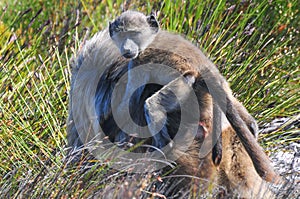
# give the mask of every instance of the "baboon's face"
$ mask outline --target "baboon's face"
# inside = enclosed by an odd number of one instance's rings
[[[154,39],[159,29],[159,25],[154,15],[151,15],[147,17],[141,13],[132,11],[125,12],[113,22],[109,24],[109,30],[110,36],[120,50],[121,54],[126,58],[134,59],[138,56],[139,52],[143,51]]]

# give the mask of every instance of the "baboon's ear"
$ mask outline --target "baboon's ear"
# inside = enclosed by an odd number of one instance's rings
[[[159,24],[156,18],[154,13],[152,13],[147,17],[147,21],[151,28],[156,32],[158,32],[159,28]]]
[[[116,33],[116,27],[115,22],[109,22],[108,31],[109,31],[109,35],[111,38],[114,34],[115,31]]]
[[[113,35],[112,22],[109,22],[109,32],[111,38]]]

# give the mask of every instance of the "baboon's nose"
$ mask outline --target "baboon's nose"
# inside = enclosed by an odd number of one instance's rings
[[[136,43],[130,39],[126,39],[123,45],[121,50],[122,54],[125,58],[136,58],[138,55],[138,47]]]
[[[137,57],[138,53],[127,52],[123,54],[124,57],[128,59],[132,59]]]

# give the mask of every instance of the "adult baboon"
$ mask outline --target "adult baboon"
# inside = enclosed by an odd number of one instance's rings
[[[214,159],[217,166],[220,162],[220,182],[224,184],[227,178],[230,183],[226,184],[229,189],[244,181],[248,183],[243,187],[244,191],[253,187],[255,182],[248,180],[247,173],[244,178],[237,179],[233,170],[229,170],[229,163],[247,165],[247,167],[235,167],[239,169],[255,168],[259,175],[264,179],[271,182],[277,181],[279,178],[270,165],[270,161],[256,141],[257,125],[254,119],[233,95],[226,81],[212,62],[195,46],[180,36],[166,31],[159,30],[158,22],[153,15],[147,17],[141,13],[132,11],[126,11],[111,24],[109,28],[97,34],[82,47],[72,65],[72,76],[70,96],[70,109],[68,123],[68,144],[73,147],[80,146],[97,136],[101,139],[107,136],[110,142],[120,145],[143,142],[144,144],[153,146],[148,152],[156,149],[160,150],[167,147],[172,155],[178,157],[176,161],[183,166],[181,172],[209,179],[214,178],[215,168],[211,160],[211,154],[206,152],[199,158],[199,154],[205,145],[214,145],[213,125],[220,130],[221,116],[213,119],[222,110],[230,124],[226,126],[222,125],[223,132],[222,137],[225,141],[222,147],[218,141]],[[229,151],[238,156],[249,154],[248,158],[235,162],[228,157]],[[228,140],[237,139],[236,135],[232,131],[236,133],[242,144],[237,145],[240,150],[233,150]],[[224,157],[221,161],[218,152],[223,149]],[[250,170],[256,174],[255,179],[260,180],[254,169]],[[144,152],[138,148],[135,152]],[[183,144],[189,142],[189,147]],[[130,123],[131,119],[136,125]],[[180,134],[180,140],[176,137]]]

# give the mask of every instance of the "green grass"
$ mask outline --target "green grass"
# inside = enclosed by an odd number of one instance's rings
[[[117,182],[125,174],[119,173],[112,174],[108,172],[108,165],[101,165],[81,176],[78,168],[66,169],[67,158],[65,153],[66,139],[66,122],[68,106],[68,91],[70,83],[69,59],[77,50],[86,34],[92,35],[107,26],[108,22],[121,13],[123,9],[135,9],[149,14],[151,10],[156,10],[162,28],[182,34],[205,51],[208,56],[213,60],[230,83],[235,94],[262,125],[277,117],[290,117],[296,121],[300,111],[300,78],[299,63],[300,65],[299,6],[296,1],[256,1],[241,3],[237,1],[192,1],[188,3],[181,1],[135,1],[122,5],[122,1],[57,1],[2,1],[0,16],[0,123],[0,196],[23,197],[27,194],[33,197],[86,197],[97,190],[101,193],[109,190],[109,186],[114,187],[114,191],[121,189]],[[273,133],[261,135],[259,142],[266,148],[278,145],[286,145],[292,142],[300,142],[299,128],[281,129]],[[137,194],[147,192],[144,183],[154,182],[156,178],[141,176],[125,189],[132,190]],[[142,192],[134,187],[144,187]]]

